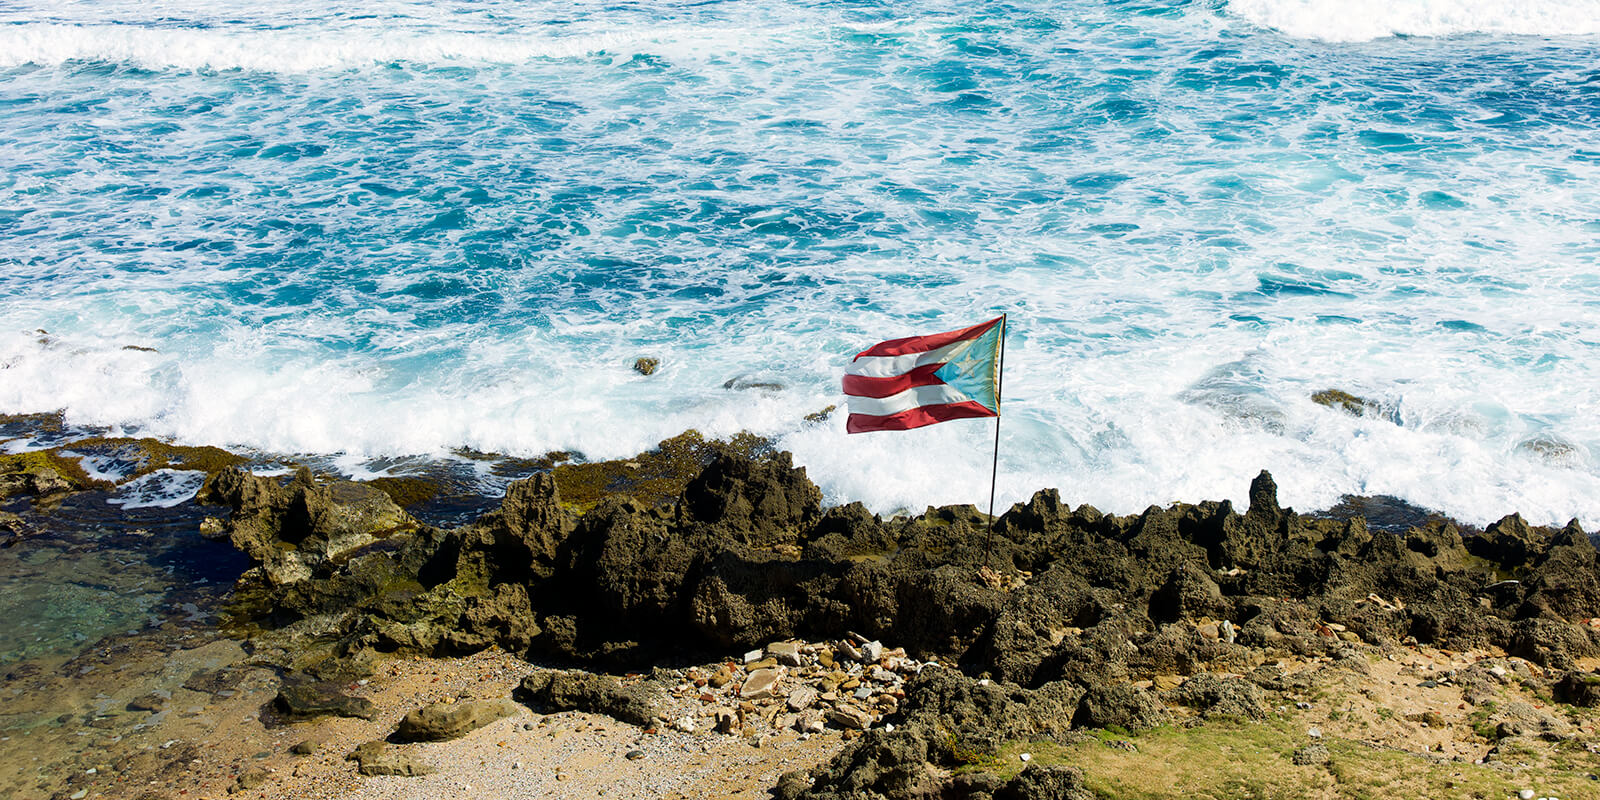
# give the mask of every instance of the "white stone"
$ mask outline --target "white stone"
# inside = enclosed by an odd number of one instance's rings
[[[1536,793],[1530,789],[1519,790],[1518,795],[1521,800],[1534,800],[1535,795]]]
[[[1025,752],[1020,755],[1020,761],[1027,762],[1031,760],[1031,754]]]
[[[743,698],[753,700],[769,698],[775,695],[778,683],[786,671],[782,666],[764,669],[756,670],[750,674],[743,686],[740,693]]]
[[[748,651],[743,655],[743,663],[748,664],[760,661],[763,657],[763,650],[759,649]]]
[[[1310,738],[1317,739],[1322,738],[1322,733],[1319,727],[1312,727],[1308,729],[1307,734]]]

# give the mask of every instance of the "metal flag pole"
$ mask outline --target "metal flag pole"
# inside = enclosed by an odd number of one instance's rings
[[[1003,386],[1003,375],[1005,340],[1007,331],[1007,314],[1003,313],[1001,319],[998,365],[996,378],[995,435],[995,443],[991,477],[991,493],[989,507],[989,526],[985,546],[985,565],[988,566],[990,561],[990,549],[996,521],[994,515],[995,490],[997,479],[998,456],[1000,437],[1000,411]]]

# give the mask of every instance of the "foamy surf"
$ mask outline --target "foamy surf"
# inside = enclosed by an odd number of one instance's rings
[[[1227,0],[1228,11],[1263,27],[1275,29],[1294,37],[1337,42],[1365,41],[1396,36],[1439,37],[1478,34],[1549,37],[1600,36],[1600,5],[1590,0]]]
[[[534,35],[334,29],[324,30],[231,30],[114,25],[20,24],[0,27],[0,67],[64,65],[74,63],[109,63],[151,70],[243,70],[290,73],[357,68],[396,63],[429,66],[515,64],[538,59],[565,59],[598,55],[625,56],[643,52],[694,54],[730,48],[759,35],[748,31],[705,29],[670,29],[608,32],[558,38]]]
[[[1307,511],[1352,494],[1389,494],[1481,524],[1513,510],[1541,523],[1600,522],[1600,418],[1588,387],[1600,384],[1600,343],[1592,329],[1600,203],[1592,47],[1491,33],[1430,47],[1380,39],[1360,48],[1285,47],[1285,36],[1203,8],[1161,14],[1085,1],[971,10],[919,5],[753,3],[585,9],[557,3],[368,3],[355,6],[162,3],[7,4],[10,68],[0,79],[0,238],[0,412],[64,411],[70,422],[325,464],[354,475],[385,474],[464,448],[526,456],[571,449],[595,459],[629,456],[692,427],[715,437],[751,429],[792,450],[836,503],[859,499],[881,512],[987,500],[989,425],[954,422],[917,433],[851,436],[805,417],[842,400],[838,381],[849,355],[874,342],[1012,313],[998,502],[1014,502],[1047,485],[1109,511],[1242,494],[1259,468],[1273,470],[1286,503]],[[1380,413],[1357,418],[1309,399],[1327,388],[1367,398]],[[629,368],[639,355],[662,359],[648,378]]]

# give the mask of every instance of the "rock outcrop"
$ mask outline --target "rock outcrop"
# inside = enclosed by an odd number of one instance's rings
[[[669,505],[607,495],[581,516],[563,504],[555,481],[545,474],[512,484],[500,509],[452,531],[417,524],[379,493],[317,483],[304,472],[285,482],[226,470],[209,481],[201,499],[231,505],[228,537],[260,565],[240,580],[234,627],[255,640],[259,658],[299,669],[335,670],[374,651],[451,655],[496,645],[532,658],[589,665],[632,667],[791,640],[893,641],[915,657],[945,663],[910,682],[894,731],[874,727],[819,773],[784,778],[780,797],[940,796],[949,770],[1009,738],[1066,736],[1073,727],[1143,727],[1164,722],[1170,702],[1204,716],[1254,719],[1265,713],[1257,683],[1215,678],[1207,672],[1250,674],[1272,656],[1324,657],[1360,668],[1345,648],[1351,641],[1386,647],[1414,641],[1454,649],[1497,647],[1547,668],[1571,669],[1578,658],[1600,654],[1600,628],[1573,623],[1600,608],[1600,555],[1576,523],[1559,530],[1533,528],[1513,515],[1474,536],[1437,517],[1403,533],[1372,529],[1363,520],[1310,517],[1280,506],[1272,476],[1256,477],[1245,514],[1225,502],[1175,505],[1120,517],[1066,504],[1054,489],[1039,492],[995,521],[992,554],[983,550],[990,519],[969,506],[938,508],[912,518],[881,519],[855,504],[823,510],[820,493],[784,452],[758,456],[722,450]],[[525,684],[518,699],[540,708],[598,710],[647,725],[654,713],[645,686],[597,685],[563,673],[542,673]],[[966,787],[970,796],[1029,796],[1036,784],[1067,798],[1080,791],[1071,772],[1033,770],[1009,783]]]

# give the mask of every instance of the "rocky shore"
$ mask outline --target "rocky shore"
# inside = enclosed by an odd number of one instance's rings
[[[591,713],[628,741],[622,762],[648,762],[658,742],[766,753],[790,767],[757,788],[780,798],[1350,797],[1409,791],[1428,797],[1594,796],[1599,793],[1600,557],[1576,522],[1558,530],[1530,527],[1513,514],[1478,532],[1434,516],[1402,531],[1369,525],[1365,516],[1305,516],[1279,506],[1272,476],[1260,474],[1242,513],[1226,502],[1179,504],[1122,517],[1067,503],[1045,489],[995,520],[992,552],[984,551],[990,519],[966,505],[884,520],[857,504],[823,508],[819,491],[784,453],[698,441],[621,464],[548,467],[510,485],[499,507],[458,528],[423,524],[382,488],[311,474],[266,477],[217,463],[197,498],[217,510],[200,528],[251,559],[223,613],[222,631],[245,646],[237,673],[270,675],[250,724],[271,732],[333,726],[345,733],[319,774],[370,781],[376,796],[444,796],[453,756],[481,746],[485,732]],[[489,658],[506,658],[497,684],[454,696],[394,695],[395,666]],[[317,772],[300,765],[227,784],[235,792],[284,792]],[[120,797],[114,789],[81,777],[67,786]],[[580,796],[564,779],[537,792]],[[268,760],[297,758],[283,744]]]

